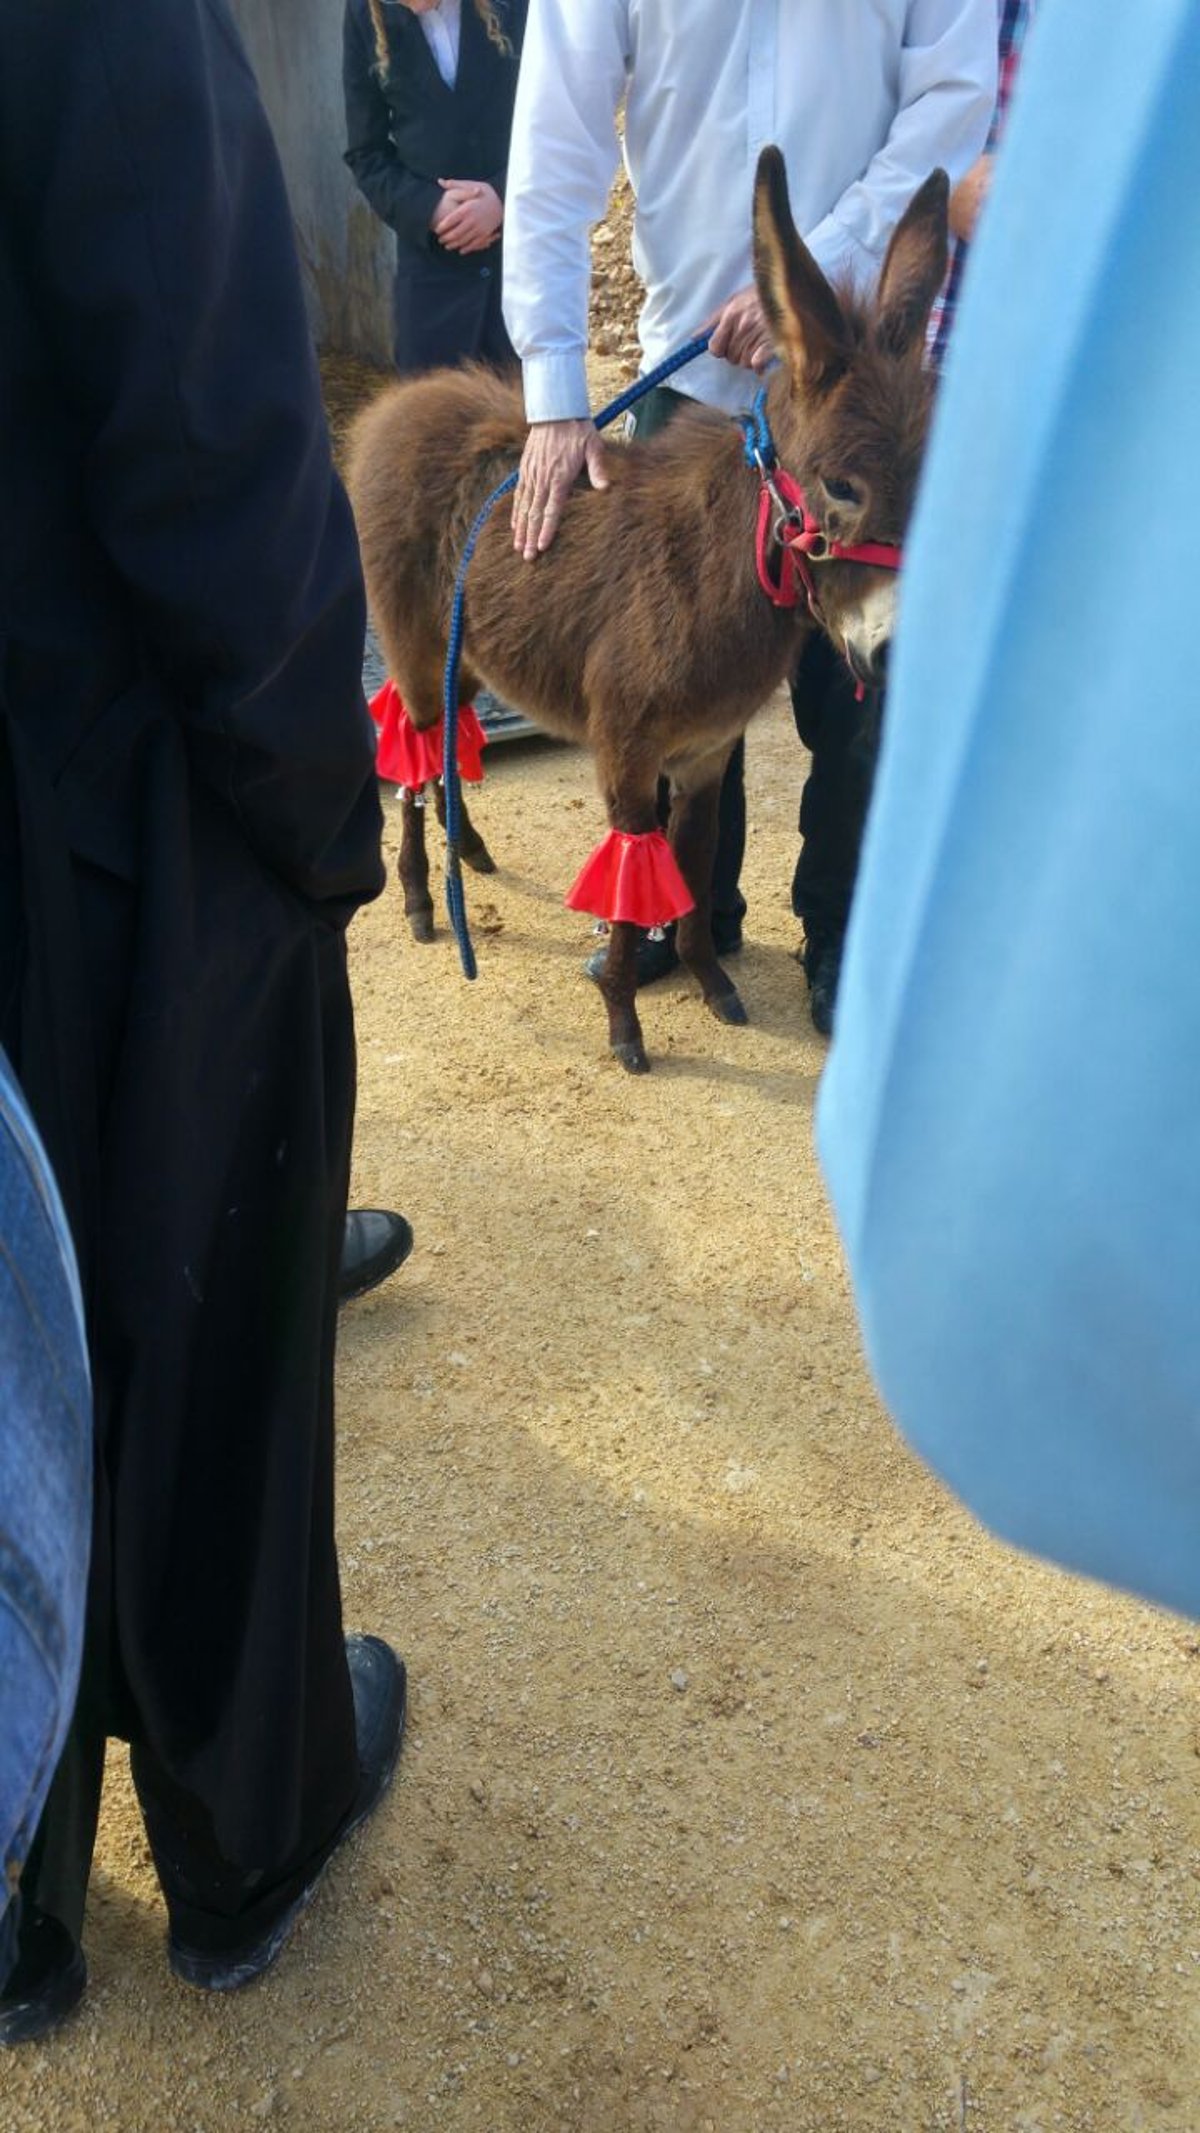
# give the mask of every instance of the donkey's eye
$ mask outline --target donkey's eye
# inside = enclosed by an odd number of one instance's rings
[[[827,476],[823,478],[823,484],[830,501],[852,505],[860,502],[860,492],[854,483],[846,480]]]

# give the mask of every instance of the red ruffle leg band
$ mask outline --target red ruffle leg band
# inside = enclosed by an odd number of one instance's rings
[[[664,834],[659,830],[637,834],[611,830],[589,858],[565,898],[568,907],[613,922],[631,922],[646,929],[664,925],[694,909],[694,902]]]
[[[376,765],[379,777],[416,790],[443,776],[444,720],[424,730],[416,729],[395,683],[389,679],[370,701],[369,708],[379,730]],[[482,751],[487,739],[472,705],[460,707],[457,728],[457,757],[460,777],[466,782],[481,782],[483,775]]]
[[[472,704],[460,706],[458,714],[456,748],[459,776],[463,782],[482,782],[484,774],[482,752],[487,743],[487,736]]]

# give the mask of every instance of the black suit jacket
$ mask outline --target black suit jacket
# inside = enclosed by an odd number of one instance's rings
[[[380,80],[373,24],[366,0],[346,0],[343,75],[347,123],[346,161],[366,200],[397,236],[396,353],[398,366],[405,370],[481,354],[494,360],[512,355],[500,321],[501,246],[465,256],[444,249],[428,227],[440,197],[441,176],[483,179],[504,197],[509,139],[527,0],[495,0],[496,11],[512,49],[506,55],[492,43],[471,0],[462,0],[459,64],[453,88],[444,83],[418,16],[393,1],[383,7],[390,45],[387,79]]]

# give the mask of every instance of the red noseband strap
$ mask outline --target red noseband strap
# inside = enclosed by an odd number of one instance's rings
[[[756,564],[760,586],[774,605],[787,609],[795,605],[802,585],[812,614],[819,616],[820,609],[813,572],[814,563],[833,560],[857,563],[897,571],[901,568],[902,552],[897,544],[877,542],[850,544],[828,538],[811,512],[803,488],[779,466],[762,471],[756,543]],[[770,565],[772,542],[779,544],[779,578],[773,578]]]

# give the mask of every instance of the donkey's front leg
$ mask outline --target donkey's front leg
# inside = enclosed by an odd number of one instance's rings
[[[610,1047],[628,1072],[642,1074],[650,1071],[640,1024],[636,1011],[636,958],[639,928],[630,922],[612,921],[603,973],[598,982],[608,1011]]]
[[[636,962],[639,928],[635,923],[618,918],[614,909],[601,902],[586,907],[609,920],[611,930],[599,987],[608,1012],[610,1048],[628,1072],[639,1074],[650,1071],[635,1003],[637,984]],[[654,763],[635,765],[609,762],[598,749],[598,763],[611,833],[636,839],[658,830],[655,800],[656,780]]]
[[[420,943],[434,940],[433,903],[429,885],[429,869],[426,843],[424,794],[404,786],[402,794],[402,837],[397,870],[403,891],[405,911],[413,938]]]
[[[682,962],[699,982],[706,1006],[724,1023],[744,1025],[748,1018],[738,990],[717,958],[711,933],[711,881],[717,841],[720,786],[729,752],[716,759],[716,775],[712,775],[714,758],[706,758],[702,766],[689,766],[672,779],[669,837],[680,870],[694,899],[694,908],[678,922],[677,947]]]
[[[474,872],[485,875],[496,872],[496,865],[483,839],[469,817],[465,800],[460,793],[460,855],[462,862]],[[438,820],[444,831],[446,818],[446,799],[444,785],[440,780],[436,787],[436,807]]]

